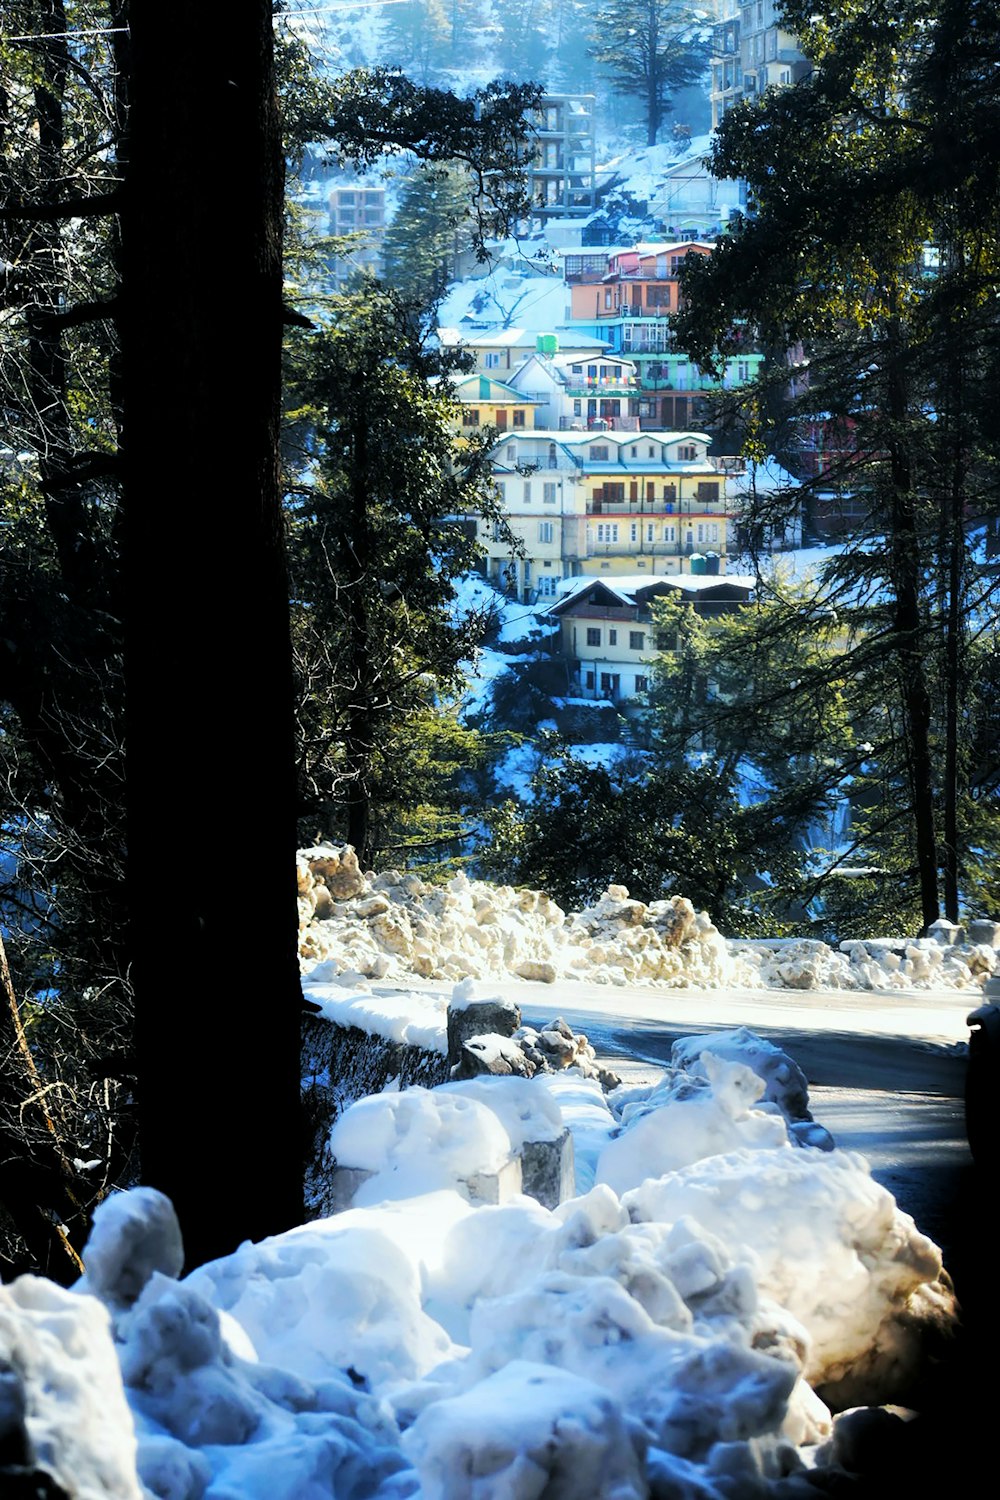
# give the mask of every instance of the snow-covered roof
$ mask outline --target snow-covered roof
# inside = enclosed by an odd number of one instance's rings
[[[494,325],[487,328],[438,327],[437,332],[438,341],[445,347],[467,346],[492,349],[515,348],[535,351],[540,332],[520,327],[510,328]],[[609,342],[580,331],[575,325],[562,323],[543,332],[556,335],[561,353],[569,349],[603,351],[610,348]]]
[[[664,586],[681,592],[702,594],[714,589],[732,588],[749,592],[756,586],[756,578],[747,574],[683,574],[666,575],[584,575],[563,581],[558,587],[558,596],[549,607],[549,613],[562,614],[578,595],[597,584],[619,599],[624,607],[635,606],[637,594]]]
[[[783,489],[799,487],[800,481],[790,474],[772,455],[760,462],[750,461],[743,472],[728,476],[729,482],[740,492],[753,490],[757,492],[770,494]]]
[[[499,268],[485,277],[455,283],[442,302],[439,313],[441,326],[458,328],[463,334],[470,327],[491,328],[507,323],[534,333],[548,332],[567,319],[569,292],[563,280],[552,275],[524,275],[505,268]]]

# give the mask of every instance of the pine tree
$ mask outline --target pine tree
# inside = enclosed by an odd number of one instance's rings
[[[703,78],[708,64],[709,50],[703,19],[682,0],[611,0],[597,11],[593,55],[610,76],[614,90],[640,101],[647,132],[647,145],[654,145],[674,92]]]
[[[985,143],[985,124],[995,109],[996,27],[971,6],[940,7],[955,26],[937,27],[938,6],[929,2],[906,10],[850,4],[822,10],[790,3],[787,14],[816,66],[809,80],[742,105],[724,120],[713,155],[717,174],[747,179],[755,212],[718,246],[710,265],[689,268],[676,336],[703,364],[735,345],[748,320],[759,324],[771,349],[804,348],[807,360],[798,366],[793,416],[836,417],[851,437],[840,459],[821,477],[825,486],[840,484],[868,506],[865,533],[826,578],[834,607],[866,591],[874,604],[862,663],[869,671],[877,641],[885,686],[898,707],[905,792],[924,925],[938,916],[941,871],[949,914],[957,914],[959,846],[957,811],[964,792],[957,729],[967,683],[960,667],[975,594],[984,605],[990,582],[974,576],[965,535],[966,515],[995,506],[996,467],[980,446],[987,429],[980,371],[995,368],[998,221],[995,195],[982,202],[996,176],[996,150]],[[949,145],[941,130],[942,76],[954,77],[959,35],[970,49],[980,90],[969,90],[973,137],[985,147],[982,163]],[[787,384],[790,371],[772,366],[771,380]],[[937,721],[937,697],[947,703],[945,726]],[[936,246],[937,267],[924,251]],[[754,440],[769,446],[766,428]],[[757,416],[767,407],[758,391]]]
[[[474,237],[470,184],[467,173],[454,167],[423,167],[412,172],[401,195],[400,202],[383,242],[385,281],[406,300],[427,309],[440,300],[457,274],[460,256],[472,248]]]
[[[305,481],[293,491],[290,540],[297,649],[300,663],[301,816],[347,838],[365,862],[376,844],[375,825],[392,806],[399,810],[407,740],[420,724],[425,729],[435,695],[454,691],[485,620],[456,615],[453,581],[472,567],[479,556],[478,525],[502,521],[493,498],[487,440],[457,442],[453,430],[455,408],[446,384],[437,379],[438,361],[423,350],[411,316],[396,293],[371,290],[334,301],[329,326],[299,342],[296,421],[304,436]]]

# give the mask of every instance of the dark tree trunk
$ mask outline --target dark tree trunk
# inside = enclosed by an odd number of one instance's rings
[[[274,90],[271,0],[132,0],[130,137],[123,220],[123,340],[126,585],[127,797],[133,972],[136,1000],[142,1178],[173,1197],[192,1265],[300,1221],[302,1194],[294,852],[293,699],[278,467],[283,159]]]
[[[897,323],[889,328],[889,363],[888,408],[892,434],[888,446],[889,477],[890,575],[894,598],[893,623],[907,750],[915,847],[923,929],[939,918],[938,865],[934,813],[934,777],[931,747],[931,702],[927,684],[920,604],[920,549],[911,459],[904,434],[908,407],[902,341]]]
[[[351,530],[351,565],[347,581],[347,625],[351,645],[352,697],[344,733],[344,748],[348,782],[346,802],[347,822],[347,842],[353,846],[363,870],[368,862],[371,814],[371,772],[374,749],[374,728],[371,701],[374,692],[372,650],[366,595],[371,586],[372,543],[368,510],[369,436],[363,388],[358,390],[352,403],[354,432],[350,494]]]

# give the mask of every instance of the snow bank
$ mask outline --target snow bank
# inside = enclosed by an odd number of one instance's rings
[[[579,978],[601,983],[719,986],[731,976],[724,942],[705,913],[697,913],[683,896],[646,904],[629,899],[626,887],[612,885],[594,906],[568,915],[545,893],[474,881],[459,873],[444,885],[431,885],[412,874],[388,871],[378,875],[362,875],[351,847],[308,850],[299,856],[300,947],[308,997],[321,1004],[335,997],[317,987],[338,980],[348,985],[352,978],[398,978],[413,974],[436,979],[514,977],[551,982],[559,978]]]
[[[37,1339],[30,1318],[64,1320],[43,1356],[18,1357],[40,1444],[64,1395],[80,1420],[59,1408],[62,1452],[80,1451],[80,1474],[97,1462],[82,1436],[100,1401],[106,1463],[124,1465],[124,1478],[80,1495],[139,1497],[129,1464],[136,1442],[142,1484],[161,1500],[315,1500],[335,1493],[342,1500],[537,1500],[642,1500],[652,1494],[724,1499],[789,1495],[788,1479],[854,1450],[831,1439],[830,1397],[840,1404],[893,1400],[921,1362],[922,1339],[954,1316],[938,1252],[853,1154],[792,1148],[785,1112],[807,1108],[758,1039],[746,1032],[721,1040],[720,1055],[681,1045],[669,1089],[621,1090],[611,1109],[597,1082],[572,1073],[487,1079],[391,1094],[353,1106],[333,1135],[371,1173],[372,1202],[239,1250],[177,1281],[181,1239],[168,1202],[150,1189],[119,1195],[100,1208],[78,1294],[23,1281],[0,1299],[0,1330],[17,1350]],[[444,1182],[492,1162],[522,1142],[570,1128],[577,1143],[578,1195],[550,1210],[524,1197],[477,1208]],[[131,1436],[119,1386],[110,1378],[109,1314],[136,1437]],[[85,1343],[93,1382],[86,1390],[79,1361]]]
[[[125,1399],[106,1309],[92,1297],[75,1295],[41,1278],[25,1275],[0,1290],[0,1489],[24,1495],[49,1493],[25,1478],[39,1469],[52,1476],[74,1500],[140,1500],[141,1491],[136,1475],[136,1440],[132,1417]],[[25,1476],[21,1489],[15,1477],[22,1468]]]
[[[353,848],[322,847],[301,852],[298,859],[300,950],[308,996],[323,1008],[344,998],[323,986],[414,975],[441,980],[515,977],[546,982],[576,978],[593,983],[711,988],[726,986],[808,989],[883,990],[926,988],[977,988],[997,967],[997,951],[987,944],[943,945],[932,939],[849,941],[836,950],[821,942],[806,939],[769,942],[725,941],[704,911],[699,913],[682,895],[647,903],[630,899],[626,887],[612,884],[593,906],[568,915],[544,892],[494,885],[459,874],[443,885],[431,885],[414,874],[390,870],[377,875],[360,871]],[[377,1022],[381,1034],[429,1047],[435,1024],[432,1003],[406,998]],[[365,1029],[372,1004],[365,998],[352,1023]]]

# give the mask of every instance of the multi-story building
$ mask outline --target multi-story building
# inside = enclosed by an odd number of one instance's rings
[[[382,266],[382,246],[386,225],[384,189],[369,187],[360,183],[334,187],[329,193],[329,234],[338,236],[363,235],[333,262],[331,269],[338,289],[363,274],[380,275]]]
[[[552,94],[543,98],[534,119],[537,143],[536,157],[528,171],[528,187],[532,216],[544,219],[552,217],[582,217],[592,214],[596,206],[596,170],[595,95],[558,95]]]
[[[592,273],[569,280],[572,317],[589,335],[607,338],[613,351],[634,365],[639,393],[629,412],[637,416],[639,430],[704,426],[703,398],[706,393],[743,385],[754,377],[763,358],[747,338],[747,350],[728,360],[721,378],[704,374],[675,346],[669,318],[680,307],[680,271],[688,255],[711,255],[712,244],[683,242],[648,244],[610,254],[601,280],[594,280]]]
[[[476,371],[505,381],[535,353],[551,354],[562,353],[586,359],[608,352],[608,342],[571,327],[543,334],[521,328],[498,328],[482,331],[443,327],[437,330],[439,343],[446,348],[461,347],[473,356]]]
[[[659,640],[651,607],[654,600],[670,594],[680,598],[701,615],[712,617],[740,608],[751,596],[755,580],[749,576],[688,575],[651,579],[644,575],[580,581],[550,605],[547,612],[560,623],[560,649],[568,664],[575,691],[582,696],[620,703],[645,695],[650,685],[651,662],[657,650],[669,648],[669,642]]]
[[[629,359],[603,353],[587,357],[575,352],[561,353],[534,353],[510,379],[511,386],[539,404],[538,421],[540,425],[563,431],[597,429],[638,431],[639,388],[635,366]]]
[[[500,528],[481,522],[487,577],[525,602],[554,596],[562,579],[582,575],[666,575],[723,573],[736,515],[730,496],[730,481],[720,461],[707,456],[708,436],[693,432],[622,433],[576,432],[536,429],[499,438],[493,453],[494,481],[511,529],[523,542],[523,556],[512,555]]]
[[[797,35],[781,25],[781,0],[734,0],[728,17],[719,21],[713,29],[713,50],[711,92],[713,128],[717,127],[726,112],[742,99],[758,95],[770,86],[788,86],[808,74],[812,65],[799,48]]]

